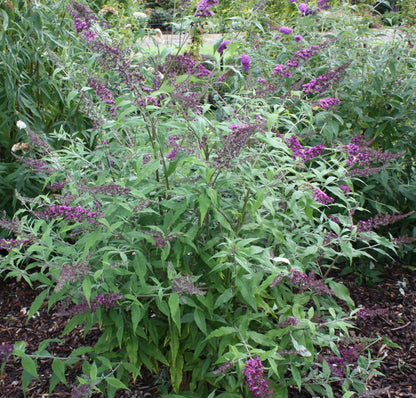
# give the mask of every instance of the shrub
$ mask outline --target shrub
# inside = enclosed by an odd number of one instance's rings
[[[10,219],[4,216],[0,223],[11,235],[0,242],[4,252],[0,265],[2,276],[24,278],[28,283],[39,282],[41,292],[28,312],[31,317],[46,300],[49,309],[68,320],[64,333],[85,324],[85,333],[98,323],[102,335],[94,347],[84,347],[63,361],[54,362],[51,391],[59,381],[66,382],[65,369],[82,358],[79,389],[114,396],[117,388],[127,388],[130,377],[138,377],[143,366],[153,373],[169,373],[166,393],[215,397],[260,396],[272,395],[287,396],[294,389],[332,398],[337,390],[348,396],[365,391],[365,381],[379,363],[367,355],[365,345],[350,345],[348,331],[359,314],[345,286],[333,279],[332,270],[393,254],[398,242],[382,229],[414,215],[410,211],[400,215],[394,206],[369,195],[366,174],[394,166],[398,171],[403,154],[390,147],[386,150],[372,141],[376,127],[360,125],[367,119],[350,115],[357,96],[364,95],[354,84],[358,67],[347,33],[325,39],[306,26],[315,26],[316,13],[278,27],[279,37],[252,17],[242,23],[250,33],[246,42],[237,37],[216,47],[223,53],[224,65],[213,63],[210,71],[192,54],[159,50],[158,56],[142,57],[129,48],[85,6],[71,1],[68,8],[85,48],[86,58],[75,58],[64,70],[78,92],[82,110],[93,125],[83,135],[87,140],[67,134],[63,129],[51,136],[65,143],[61,148],[50,147],[30,127],[18,124],[33,136],[34,145],[19,158],[45,189],[36,197],[17,196],[24,206]],[[23,360],[23,387],[37,376],[36,361],[42,351],[27,354],[22,343],[16,342],[12,353]],[[202,3],[195,24],[200,26],[215,4]],[[372,65],[365,65],[364,77],[377,79]]]

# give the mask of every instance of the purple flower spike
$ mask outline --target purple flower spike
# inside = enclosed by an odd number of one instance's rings
[[[292,33],[293,31],[294,30],[289,27],[281,27],[280,29],[279,27],[279,32],[283,34],[288,35]]]
[[[269,381],[263,377],[264,371],[263,364],[258,356],[255,358],[250,359],[245,362],[245,366],[242,372],[244,375],[249,388],[254,398],[267,398],[271,397],[275,390],[269,389]]]
[[[298,42],[302,41],[303,39],[304,38],[300,35],[296,35],[294,38],[295,41]]]
[[[218,53],[222,54],[225,49],[226,49],[228,45],[231,41],[230,40],[226,40],[222,42],[219,46],[217,50]]]
[[[242,54],[240,57],[240,61],[242,65],[244,71],[248,71],[250,68],[250,56],[246,54]]]
[[[320,203],[325,205],[330,204],[334,202],[334,198],[331,197],[326,194],[322,191],[316,188],[315,188],[313,192],[313,197]]]

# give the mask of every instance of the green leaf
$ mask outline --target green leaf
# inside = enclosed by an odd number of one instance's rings
[[[293,364],[291,366],[291,370],[292,376],[298,387],[299,391],[301,390],[302,381],[301,374],[298,368]]]
[[[131,390],[122,382],[116,378],[114,377],[106,377],[105,379],[108,384],[114,387],[119,388],[125,389],[129,391]]]
[[[169,296],[168,301],[169,308],[170,310],[171,318],[175,324],[179,331],[180,331],[181,326],[180,317],[179,303],[180,301],[179,296],[177,293],[173,293]]]
[[[37,296],[33,302],[28,313],[28,319],[32,318],[33,316],[39,309],[40,308],[49,292],[49,289],[46,289]]]
[[[222,337],[226,335],[228,335],[236,333],[236,332],[235,328],[231,327],[221,327],[213,331],[208,335],[204,341],[206,341],[213,338]]]
[[[199,196],[199,200],[200,220],[200,225],[202,226],[203,223],[209,208],[211,204],[211,201],[206,192],[204,192]]]
[[[349,307],[350,308],[354,308],[355,306],[354,302],[350,296],[348,289],[346,286],[340,283],[330,279],[329,281],[328,279],[328,285],[332,291],[334,291],[336,297],[340,299],[345,301]]]
[[[26,356],[23,356],[21,360],[22,364],[24,370],[34,377],[38,379],[39,379],[38,373],[37,370],[37,366],[36,361],[29,357],[25,355]]]
[[[388,338],[387,337],[383,337],[383,343],[392,348],[404,349],[402,347],[394,342]]]
[[[138,325],[143,317],[145,313],[143,306],[139,303],[138,302],[134,302],[131,307],[131,314],[133,333],[135,333]]]
[[[175,361],[170,368],[170,371],[172,386],[175,392],[175,393],[179,392],[183,377],[183,372],[184,360],[182,355],[178,355],[175,360]]]
[[[88,303],[90,302],[91,294],[91,282],[90,278],[87,277],[83,279],[82,283],[82,287],[84,294],[85,297]]]
[[[194,318],[195,322],[198,327],[205,335],[207,334],[206,321],[205,316],[203,311],[198,308],[196,308],[194,312]]]
[[[54,374],[58,377],[60,381],[66,385],[67,385],[67,383],[65,375],[65,364],[63,360],[56,358],[55,358],[52,363],[52,369]]]

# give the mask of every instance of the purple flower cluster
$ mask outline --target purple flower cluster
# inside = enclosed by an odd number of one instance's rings
[[[1,345],[0,343],[0,364],[7,362],[7,361],[9,357],[13,351],[13,346],[11,345],[2,343]]]
[[[388,166],[388,164],[387,164],[377,167],[369,168],[371,167],[362,168],[358,168],[348,171],[347,175],[351,177],[367,177],[374,174],[378,173],[383,170],[385,170]]]
[[[292,77],[292,73],[289,71],[287,66],[282,64],[276,64],[273,70],[273,74],[279,74],[281,77],[288,78]]]
[[[308,290],[314,291],[316,295],[327,294],[332,295],[335,293],[325,285],[321,279],[317,279],[315,274],[313,271],[309,273],[309,275],[303,273],[297,270],[294,269],[290,270],[289,280],[292,285],[298,287],[301,292]]]
[[[327,47],[332,44],[336,40],[327,40],[319,45],[312,45],[306,48],[300,50],[296,52],[294,56],[286,62],[286,65],[282,64],[277,64],[273,70],[273,74],[278,74],[283,77],[287,78],[292,76],[292,73],[290,71],[291,68],[297,68],[300,64],[301,61],[307,61],[315,55],[322,49]],[[303,40],[303,37],[299,35],[295,36],[295,41],[299,41]]]
[[[21,160],[26,167],[30,168],[33,173],[36,174],[43,173],[48,174],[52,174],[58,171],[57,169],[52,168],[44,161],[27,157],[22,157],[15,155],[14,155],[17,159]]]
[[[226,40],[222,41],[217,49],[217,52],[221,54],[225,51],[229,43],[231,43],[231,41],[229,40]]]
[[[205,77],[210,75],[212,73],[201,63],[199,63],[194,59],[184,54],[180,54],[176,55],[171,54],[167,58],[162,72],[171,76],[188,74],[186,75],[193,75],[199,78]]]
[[[306,16],[312,14],[313,14],[313,10],[308,7],[306,3],[301,3],[298,5],[298,9],[301,14],[301,16]]]
[[[413,211],[403,214],[383,214],[379,213],[374,217],[367,220],[362,220],[357,223],[357,233],[370,232],[380,228],[384,226],[390,225],[395,223],[414,214],[415,211]]]
[[[330,70],[325,74],[318,77],[303,85],[302,91],[307,94],[318,93],[322,93],[331,88],[333,84],[339,82],[343,79],[345,72],[346,68],[351,64],[352,60],[345,63],[334,70]]]
[[[322,108],[326,110],[327,110],[331,107],[340,104],[340,100],[335,98],[329,97],[325,98],[323,98],[319,100],[318,99],[317,105]]]
[[[306,148],[301,145],[297,136],[293,134],[287,141],[288,146],[293,152],[293,157],[299,157],[306,161],[316,157],[320,155],[325,151],[325,147],[323,144],[319,144],[313,147]]]
[[[326,205],[330,204],[334,202],[334,198],[333,198],[329,196],[318,188],[315,188],[313,191],[313,197],[320,203]]]
[[[250,56],[246,54],[242,54],[240,57],[240,61],[242,65],[243,69],[243,70],[247,72],[250,68],[250,62],[251,64]]]
[[[85,300],[69,309],[69,310],[58,313],[57,315],[62,316],[71,316],[79,314],[95,313],[99,307],[104,307],[105,311],[117,305],[117,300],[124,298],[119,291],[118,293],[112,293],[99,295],[89,303]]]
[[[97,95],[105,104],[109,104],[111,105],[115,104],[114,98],[113,95],[110,90],[107,89],[104,84],[98,82],[95,78],[89,76],[88,81],[88,85],[93,89],[94,89]]]
[[[293,31],[293,29],[292,28],[283,26],[279,28],[279,32],[286,35],[290,35]]]
[[[217,4],[218,4],[218,0],[201,0],[198,4],[196,9],[195,16],[208,17],[210,17],[214,15],[210,8],[211,7]]]
[[[80,222],[86,221],[90,224],[96,223],[98,218],[104,218],[105,214],[100,212],[92,211],[81,206],[71,206],[52,204],[44,210],[40,212],[36,212],[35,215],[42,219],[46,219],[49,220],[57,218],[62,218],[67,221],[71,221]]]
[[[73,0],[71,0],[68,4],[67,9],[70,15],[73,20],[74,27],[77,33],[84,31],[91,28],[92,24],[98,20],[98,18],[95,14],[93,10],[87,5],[81,4]]]
[[[20,248],[20,247],[29,245],[32,241],[29,239],[0,239],[0,249],[8,251],[10,251],[14,248]]]
[[[249,388],[252,393],[253,397],[258,398],[267,398],[271,397],[275,390],[269,389],[270,382],[264,378],[264,368],[262,363],[259,357],[249,359],[245,362],[245,366],[242,372],[245,377],[245,380]]]

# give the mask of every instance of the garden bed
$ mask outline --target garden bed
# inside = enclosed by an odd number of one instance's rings
[[[377,315],[360,320],[357,324],[357,329],[351,331],[351,336],[358,341],[362,338],[379,339],[372,347],[372,357],[384,358],[379,370],[384,374],[368,379],[368,395],[360,394],[360,396],[387,397],[416,397],[416,273],[399,265],[388,269],[388,278],[376,286],[360,286],[355,283],[353,276],[337,278],[348,287],[357,307],[362,306],[368,309],[376,310]],[[84,340],[82,328],[77,328],[67,336],[61,336],[66,320],[43,307],[32,319],[28,320],[26,314],[38,292],[29,288],[26,283],[7,280],[0,282],[0,314],[2,321],[0,328],[0,341],[9,344],[23,340],[27,345],[27,352],[34,352],[41,342],[47,339],[62,339],[61,342],[51,343],[51,351],[57,356],[68,356],[73,349],[85,345],[94,345],[100,334],[100,330],[94,327]],[[68,386],[61,384],[48,396],[49,380],[51,373],[51,360],[40,361],[39,379],[32,382],[27,391],[27,398],[48,397],[69,397],[79,369],[75,366],[67,372]],[[9,359],[5,368],[5,372],[0,381],[0,397],[23,398],[20,379],[22,370],[20,362]],[[117,397],[158,397],[157,378],[143,371],[143,378],[130,385],[131,392],[121,390]],[[309,393],[299,394],[293,389],[291,397],[309,397]],[[97,398],[103,395],[95,394]]]

